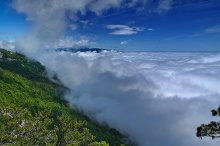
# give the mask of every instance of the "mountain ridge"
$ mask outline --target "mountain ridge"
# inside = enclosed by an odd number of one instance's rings
[[[111,145],[115,146],[122,145],[128,141],[126,137],[122,136],[118,131],[107,126],[101,126],[76,110],[70,109],[67,104],[63,96],[65,90],[65,87],[61,84],[53,82],[47,78],[47,74],[44,66],[43,66],[37,61],[29,59],[25,56],[19,53],[7,51],[3,49],[0,49],[0,118],[0,145],[70,145],[74,144],[77,145],[106,146]]]
[[[106,51],[113,51],[110,49],[96,48],[82,47],[75,48],[73,47],[66,47],[68,48],[62,47],[64,48],[60,47],[62,48],[57,48],[56,51],[59,52],[63,51],[68,52],[76,53],[77,52],[91,52],[100,53]]]

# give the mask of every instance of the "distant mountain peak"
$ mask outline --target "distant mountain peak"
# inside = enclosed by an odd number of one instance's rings
[[[71,47],[69,48],[57,48],[56,51],[58,52],[62,51],[69,52],[77,53],[75,52],[91,52],[100,53],[104,51],[112,51],[108,49],[96,48],[83,47],[77,48]]]

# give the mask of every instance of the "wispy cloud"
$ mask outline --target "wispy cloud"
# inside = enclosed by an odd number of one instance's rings
[[[114,35],[130,35],[137,34],[137,33],[145,30],[145,28],[141,27],[132,26],[124,25],[106,25],[106,28],[112,30],[114,30],[109,34]]]
[[[207,28],[202,30],[202,31],[191,34],[190,37],[198,37],[209,34],[220,34],[220,25],[214,25],[212,26]]]
[[[205,34],[203,33],[205,32],[198,32],[196,33],[190,34],[189,37],[196,38],[194,37],[199,37]]]
[[[97,43],[91,40],[87,37],[79,37],[81,38],[77,40],[72,37],[64,37],[62,38],[51,46],[48,47],[51,48],[64,48],[79,47],[84,47],[89,46]]]
[[[153,28],[147,28],[148,31],[155,31],[155,29]]]
[[[9,49],[9,50],[13,50],[15,47],[14,41],[10,40],[8,41],[4,40],[0,40],[0,48]]]
[[[206,33],[220,33],[220,25],[217,25],[210,27],[205,30]]]
[[[168,11],[172,8],[173,0],[160,0],[158,4],[157,11],[157,12],[162,13],[160,12]]]
[[[128,41],[122,41],[121,40],[120,45],[127,45],[128,43]]]

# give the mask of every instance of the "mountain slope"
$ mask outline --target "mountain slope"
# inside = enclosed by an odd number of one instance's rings
[[[100,126],[85,116],[69,108],[63,98],[63,94],[66,88],[60,84],[52,82],[46,77],[45,68],[38,62],[28,59],[22,54],[10,52],[2,49],[0,49],[0,145],[93,145],[98,145],[103,146],[108,145],[122,145],[124,138],[120,133],[113,129],[104,126]]]

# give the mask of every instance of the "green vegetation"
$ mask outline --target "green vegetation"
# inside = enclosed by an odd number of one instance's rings
[[[38,62],[28,59],[22,54],[10,52],[2,49],[0,49],[0,145],[53,145],[62,146],[66,145],[71,146],[87,146],[85,145],[94,146],[118,146],[123,145],[123,136],[115,130],[108,127],[98,125],[98,124],[92,121],[87,117],[69,108],[63,98],[63,92],[67,89],[60,84],[52,82],[46,77],[45,68]]]
[[[202,124],[201,126],[197,127],[197,134],[196,132],[197,137],[201,137],[199,138],[206,137],[211,137],[212,139],[219,138],[220,136],[220,122],[212,121],[208,124]],[[220,106],[216,109],[211,110],[212,116],[220,116]]]

